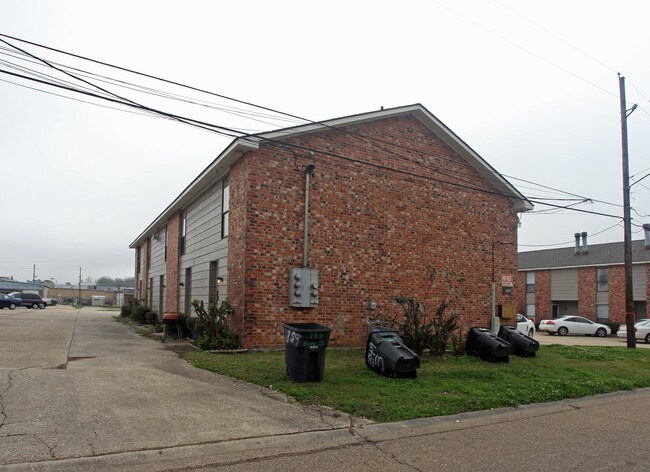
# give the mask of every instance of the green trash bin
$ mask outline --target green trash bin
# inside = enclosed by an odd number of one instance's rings
[[[286,372],[290,379],[297,382],[317,382],[322,381],[324,376],[325,354],[331,332],[331,328],[315,323],[285,323],[284,327]]]

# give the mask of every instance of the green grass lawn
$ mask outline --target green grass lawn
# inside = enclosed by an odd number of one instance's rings
[[[199,352],[188,353],[183,356],[194,366],[281,391],[303,403],[329,406],[344,412],[382,422],[386,422],[550,401],[650,386],[650,350],[643,349],[629,350],[624,347],[542,346],[536,357],[526,359],[511,355],[509,364],[484,362],[477,358],[468,356],[424,357],[416,379],[393,379],[380,376],[366,367],[363,350],[328,348],[326,352],[325,379],[317,383],[296,383],[286,378],[284,352],[255,352],[234,355]]]

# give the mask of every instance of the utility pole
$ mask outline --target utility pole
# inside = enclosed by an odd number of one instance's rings
[[[36,272],[36,267],[34,263],[33,268],[33,277],[32,281],[33,285],[35,283],[36,275],[35,270]]]
[[[626,110],[625,78],[619,74],[620,103],[622,147],[623,189],[624,215],[624,274],[625,296],[625,315],[627,331],[627,348],[636,348],[636,338],[634,328],[635,317],[633,296],[632,275],[631,218],[629,174],[628,151],[627,122],[627,117],[637,108],[636,103],[630,110]]]
[[[81,268],[80,266],[79,273],[78,292],[78,300],[77,304],[80,305],[81,303]]]

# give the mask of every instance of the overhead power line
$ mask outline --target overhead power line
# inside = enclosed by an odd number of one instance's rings
[[[110,92],[106,92],[120,99],[114,99],[85,91],[78,90],[77,88],[58,85],[44,81],[23,76],[19,74],[15,74],[5,71],[0,72],[7,73],[30,80],[34,80],[41,83],[52,86],[57,86],[66,90],[85,94],[100,99],[109,100],[124,106],[132,106],[150,113],[164,117],[169,119],[173,119],[187,124],[211,131],[217,132],[226,136],[237,138],[254,136],[235,129],[209,123],[173,114],[149,107],[144,106],[118,96]],[[478,188],[473,186],[460,184],[456,182],[452,182],[423,175],[379,165],[383,170],[387,170],[436,181],[442,183],[464,188],[470,190],[495,194],[511,198],[511,195],[507,195],[500,192],[489,191],[485,189]],[[394,145],[394,143],[388,141],[375,138],[344,130],[333,126],[329,126],[325,124],[313,122],[343,133],[360,138],[366,142],[372,144],[376,148],[380,148],[374,141],[383,143],[385,145]],[[305,147],[303,149],[312,152],[316,152],[344,159],[373,166],[378,166],[370,162],[352,159],[338,154]],[[295,117],[304,121],[311,121],[299,117],[256,105],[251,103],[233,99],[238,102],[268,110],[272,110],[273,112]],[[581,212],[610,217],[618,218],[619,216],[602,213],[571,208],[572,210]],[[401,154],[389,151],[398,157],[414,164],[423,165],[420,161],[407,158]],[[565,209],[562,206],[549,204],[540,200],[529,200],[535,203],[548,206],[559,209]],[[404,146],[395,146],[413,151],[420,152]],[[222,97],[224,96],[210,92],[204,91],[203,92]],[[445,174],[438,169],[430,168],[430,170]],[[457,178],[459,174],[446,174],[446,175]],[[278,141],[283,147],[287,147],[287,143]],[[385,147],[379,149],[383,152],[388,152]],[[138,74],[148,76],[147,74],[142,74],[135,71],[129,71]],[[594,200],[579,196],[580,198],[593,201]],[[87,58],[83,58],[95,62],[100,62]],[[117,66],[108,65],[120,69],[124,69]],[[155,78],[167,82],[171,82],[164,79]],[[291,147],[301,147],[292,144]],[[575,195],[568,192],[563,192],[570,195]],[[197,90],[196,88],[187,86],[189,88]],[[531,184],[540,185],[529,181]],[[76,79],[76,77],[68,73],[72,77]],[[274,140],[265,139],[270,142]],[[88,82],[86,82],[93,86],[95,85]],[[552,190],[558,191],[557,188]],[[48,49],[54,48],[44,47]],[[608,204],[608,202],[600,202]],[[125,103],[125,100],[130,103]],[[0,36],[7,36],[1,34]]]

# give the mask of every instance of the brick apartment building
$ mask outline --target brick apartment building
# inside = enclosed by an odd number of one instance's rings
[[[575,247],[525,252],[519,253],[519,285],[527,288],[518,292],[518,305],[521,312],[537,320],[568,315],[582,315],[594,321],[621,323],[625,323],[624,251],[622,242],[593,245],[587,245],[587,233],[575,233]],[[632,241],[632,275],[634,307],[637,319],[650,317],[648,310],[648,301],[650,294],[650,225],[644,225],[645,240]]]
[[[191,300],[227,299],[235,310],[234,326],[246,347],[283,347],[283,322],[314,321],[333,328],[330,345],[362,345],[369,318],[399,313],[393,297],[400,295],[426,298],[429,286],[425,278],[425,265],[452,269],[465,277],[464,296],[458,309],[466,326],[490,326],[491,285],[494,275],[517,273],[517,214],[533,206],[505,179],[424,107],[418,104],[330,120],[237,138],[129,245],[135,249],[135,295],[159,312],[191,313]],[[515,302],[518,287],[511,293],[497,293],[497,304]]]

